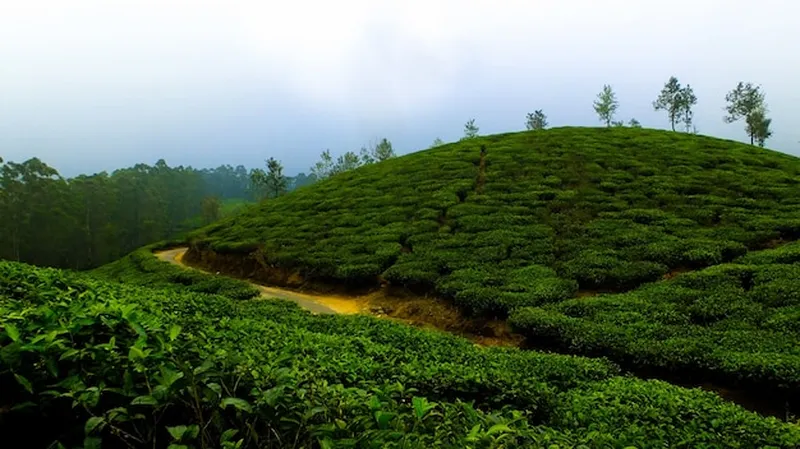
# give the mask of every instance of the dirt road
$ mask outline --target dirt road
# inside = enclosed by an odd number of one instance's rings
[[[366,299],[358,298],[350,298],[333,296],[311,295],[274,287],[268,287],[253,283],[249,283],[260,290],[262,297],[269,298],[278,298],[288,300],[296,303],[301,307],[317,314],[353,314],[362,312],[366,306]],[[189,248],[183,247],[156,252],[155,256],[161,260],[189,269],[198,269],[187,265],[183,261],[183,256]]]

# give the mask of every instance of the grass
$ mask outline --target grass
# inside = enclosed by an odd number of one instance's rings
[[[606,355],[627,366],[674,369],[702,377],[748,382],[797,394],[800,386],[800,354],[796,348],[798,307],[796,287],[796,246],[781,246],[800,237],[800,161],[795,157],[726,140],[673,132],[625,128],[560,128],[543,131],[495,135],[454,143],[348,172],[289,195],[265,203],[190,234],[193,253],[258,254],[266,265],[300,273],[306,280],[355,286],[376,285],[381,281],[449,299],[472,315],[509,317],[516,328],[535,341],[544,338],[567,351]]]
[[[480,348],[456,336],[423,330],[365,316],[314,316],[287,302],[250,300],[185,291],[168,284],[145,287],[153,275],[130,264],[119,271],[130,283],[105,282],[93,276],[0,261],[0,433],[9,447],[154,447],[270,448],[277,447],[364,448],[372,447],[535,448],[610,447],[762,447],[793,448],[800,444],[800,427],[749,412],[706,392],[622,376],[610,361],[503,348]],[[162,269],[172,269],[167,263],[156,261]]]

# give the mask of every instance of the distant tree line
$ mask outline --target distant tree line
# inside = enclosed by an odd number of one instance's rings
[[[221,217],[222,201],[235,199],[246,203],[260,198],[263,193],[252,181],[254,170],[226,165],[211,169],[197,169],[182,166],[170,167],[161,159],[153,165],[139,164],[132,167],[90,175],[82,175],[69,179],[62,177],[56,170],[36,157],[21,163],[0,160],[0,258],[41,265],[75,269],[89,269],[114,260],[143,245],[174,236]],[[303,173],[295,177],[283,177],[283,183],[277,187],[282,193],[314,181]]]

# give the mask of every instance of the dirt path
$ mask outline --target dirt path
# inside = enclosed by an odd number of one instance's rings
[[[249,280],[242,280],[261,290],[261,298],[279,298],[293,301],[303,308],[317,314],[366,314],[380,318],[396,320],[413,326],[432,329],[456,334],[471,340],[477,344],[487,346],[520,346],[523,340],[521,335],[512,333],[504,320],[478,320],[466,318],[453,304],[428,297],[394,297],[382,289],[362,296],[334,296],[296,291],[278,287],[260,285]],[[158,259],[189,269],[199,270],[212,275],[216,274],[189,265],[182,260],[188,248],[180,247],[153,253]]]
[[[250,283],[261,291],[261,296],[267,298],[276,298],[288,300],[296,303],[301,307],[317,314],[351,314],[360,313],[366,310],[368,305],[368,297],[355,297],[351,298],[334,296],[311,295],[279,288]],[[198,269],[185,264],[183,258],[188,248],[180,247],[153,253],[159,259],[185,268],[198,270]]]

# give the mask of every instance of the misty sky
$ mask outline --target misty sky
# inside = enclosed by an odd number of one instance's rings
[[[612,84],[620,102],[619,119],[637,118],[645,127],[668,127],[665,114],[653,112],[651,103],[670,74],[692,85],[698,98],[694,122],[701,133],[745,141],[744,123],[723,124],[724,94],[742,80],[762,85],[773,121],[774,136],[767,146],[800,156],[800,5],[794,0],[593,1],[565,0],[292,1],[112,0],[7,0],[0,7],[0,157],[18,162],[36,155],[68,176],[166,159],[170,165],[215,166],[225,163],[255,166],[271,155],[283,161],[289,174],[307,170],[325,147],[337,155],[384,136],[391,140],[399,154],[423,149],[437,137],[450,141],[460,138],[465,121],[474,117],[482,135],[524,129],[525,113],[542,108],[553,125],[599,126],[591,104],[604,83]]]

